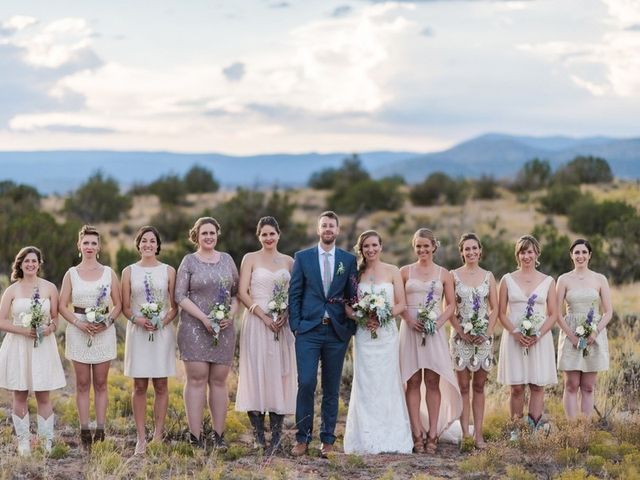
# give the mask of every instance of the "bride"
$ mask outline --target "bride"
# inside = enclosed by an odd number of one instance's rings
[[[383,293],[392,308],[392,320],[382,327],[376,317],[371,317],[366,326],[357,329],[354,345],[354,373],[344,440],[344,453],[371,454],[386,452],[411,453],[413,446],[409,419],[405,402],[399,364],[399,350],[398,329],[394,318],[406,308],[405,294],[399,269],[395,266],[381,262],[382,240],[377,232],[369,230],[361,234],[355,247],[359,260],[358,277],[360,294],[371,292],[378,294]],[[348,305],[347,312],[349,317],[355,319],[355,312]]]

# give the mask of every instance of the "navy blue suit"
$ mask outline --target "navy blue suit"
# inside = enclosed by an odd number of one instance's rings
[[[312,435],[315,393],[317,380],[318,364],[322,363],[322,384],[321,427],[320,438],[323,443],[333,444],[335,440],[334,434],[338,411],[338,398],[344,358],[351,337],[355,332],[356,324],[345,316],[344,302],[357,296],[357,272],[355,256],[339,248],[335,250],[335,261],[332,281],[327,296],[324,292],[317,245],[311,248],[297,252],[292,271],[289,290],[289,322],[291,329],[296,335],[296,353],[298,373],[298,386],[296,410],[296,422],[298,429],[296,436],[298,442],[309,443]],[[326,312],[330,318],[329,324],[321,322]]]

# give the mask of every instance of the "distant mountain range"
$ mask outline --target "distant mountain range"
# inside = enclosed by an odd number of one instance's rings
[[[74,151],[54,151],[8,152],[0,152],[0,180],[7,179],[34,186],[42,193],[64,193],[75,189],[92,173],[99,169],[113,177],[125,188],[135,183],[149,183],[164,174],[184,174],[195,163],[211,169],[224,187],[300,186],[306,184],[311,174],[324,168],[337,167],[350,153],[273,154],[241,157],[218,154],[183,154],[166,152]],[[402,175],[408,182],[415,183],[434,171],[442,171],[450,175],[472,177],[488,174],[500,178],[513,176],[526,161],[535,157],[548,159],[554,168],[578,155],[592,155],[606,158],[617,178],[640,178],[640,139],[617,139],[604,137],[572,138],[559,136],[547,137],[533,137],[498,134],[487,134],[461,143],[444,151],[424,154],[408,152],[359,152],[363,166],[377,178],[390,175]]]

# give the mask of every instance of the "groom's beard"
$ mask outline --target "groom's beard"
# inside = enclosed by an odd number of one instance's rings
[[[330,245],[334,244],[336,239],[336,235],[332,234],[328,234],[326,235],[322,235],[321,238],[321,242],[325,245]]]

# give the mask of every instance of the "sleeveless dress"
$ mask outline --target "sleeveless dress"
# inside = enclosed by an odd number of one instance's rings
[[[149,331],[127,321],[124,360],[124,375],[135,378],[163,378],[175,375],[176,355],[176,345],[174,328],[170,324],[153,332],[153,341],[150,341]],[[169,307],[168,295],[168,267],[165,263],[152,267],[142,267],[134,263],[130,268],[131,294],[131,308],[136,316],[141,316],[140,306],[148,301],[145,294],[145,276],[150,275],[152,288],[155,294],[155,299],[163,304],[159,317],[164,318]]]
[[[441,393],[441,402],[438,419],[438,437],[462,414],[462,399],[453,366],[447,342],[447,337],[444,326],[436,331],[434,335],[427,335],[425,346],[421,345],[422,337],[420,332],[410,327],[403,321],[400,327],[400,366],[402,374],[402,380],[405,384],[418,370],[428,369],[436,373],[440,376],[439,388]],[[409,277],[405,285],[408,313],[413,319],[417,318],[417,308],[424,303],[431,286],[431,281],[424,281],[412,277],[413,265],[409,270]],[[438,278],[435,282],[434,291],[435,306],[436,312],[440,315],[444,287],[441,281],[442,267],[440,267]],[[428,414],[425,397],[426,387],[423,382],[421,389],[421,399],[420,416],[425,431],[429,430]]]
[[[295,348],[295,339],[287,323],[279,332],[279,341],[274,340],[274,334],[261,319],[246,310],[244,316],[240,339],[239,374],[235,411],[256,411],[264,413],[270,412],[278,414],[294,414],[296,409],[297,375]],[[290,279],[290,273],[284,268],[274,271],[258,266],[251,272],[250,287],[251,298],[264,312],[268,312],[268,305],[276,282],[284,280],[288,283]]]
[[[488,372],[493,368],[493,340],[488,338],[481,344],[477,345],[463,341],[454,329],[451,329],[450,348],[455,370],[461,371],[466,369],[472,372],[482,369]],[[471,317],[473,313],[473,302],[474,290],[480,298],[480,307],[478,313],[479,317],[484,317],[488,315],[488,305],[490,286],[489,278],[490,272],[486,272],[483,282],[476,288],[468,286],[462,282],[457,273],[453,270],[458,317],[461,324]]]
[[[210,263],[202,261],[195,253],[189,254],[184,257],[177,272],[175,293],[176,303],[180,304],[183,299],[188,298],[199,308],[206,313],[210,312],[214,304],[224,297],[223,288],[225,284],[232,297],[237,294],[238,284],[238,271],[230,255],[222,251],[218,263]],[[181,360],[213,363],[232,366],[234,359],[236,336],[234,325],[230,325],[219,332],[218,345],[214,347],[214,338],[201,321],[191,316],[188,312],[181,308],[177,339]]]
[[[500,344],[497,379],[502,385],[513,385],[534,384],[540,386],[548,385],[557,383],[557,374],[555,366],[555,355],[552,335],[550,331],[540,338],[536,344],[528,349],[528,354],[524,355],[524,349],[509,332],[503,330]],[[519,328],[526,309],[528,298],[515,281],[510,274],[505,274],[505,279],[508,290],[508,316],[514,327]],[[534,306],[534,312],[546,315],[546,308],[547,296],[552,277],[548,276],[538,284],[531,294],[536,293],[537,297]]]
[[[68,321],[66,329],[66,336],[65,355],[67,359],[87,364],[96,364],[115,359],[117,355],[116,342],[116,333],[114,324],[110,325],[107,329],[93,336],[92,343],[89,347],[88,342],[91,337]],[[72,303],[74,307],[86,308],[95,306],[100,289],[103,285],[107,286],[107,302],[110,302],[112,271],[110,267],[104,265],[102,277],[95,281],[84,281],[79,275],[75,266],[69,269],[72,291]],[[76,318],[81,321],[86,321],[85,314],[75,313]]]
[[[0,388],[16,391],[48,391],[65,387],[66,381],[57,346],[56,338],[54,334],[47,335],[38,346],[34,348],[34,339],[18,334],[7,333],[0,347]],[[11,315],[13,324],[23,326],[19,315],[28,311],[31,304],[31,298],[14,298],[11,307]],[[46,297],[42,302],[43,310],[48,313],[50,309],[50,300]]]
[[[372,340],[370,331],[359,327],[356,332],[353,349],[354,353],[354,373],[344,438],[344,453],[371,454],[386,452],[411,453],[413,445],[409,419],[404,396],[398,359],[398,331],[395,319],[383,327],[377,329],[378,338]],[[360,290],[367,293],[373,290],[377,293],[383,290],[389,302],[393,305],[394,291],[392,283],[372,284],[360,283]]]
[[[574,347],[570,341],[568,341],[564,331],[560,331],[558,342],[558,370],[565,371],[571,371],[594,372],[607,370],[609,366],[609,352],[606,328],[604,328],[597,337],[595,342],[587,348],[588,355],[583,357],[583,352]],[[569,328],[574,332],[579,321],[584,320],[590,308],[594,306],[595,316],[598,320],[600,300],[600,296],[597,290],[592,288],[574,288],[566,292],[567,313],[565,320]]]

